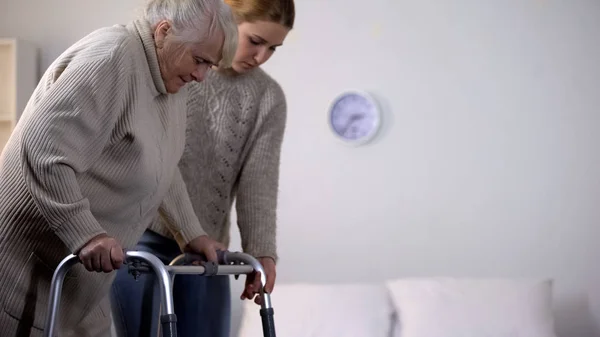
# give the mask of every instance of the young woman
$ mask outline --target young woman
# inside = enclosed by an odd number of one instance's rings
[[[234,198],[243,251],[257,257],[264,267],[267,279],[266,291],[271,292],[275,284],[277,255],[276,248],[276,214],[280,153],[286,119],[286,102],[284,94],[279,84],[260,68],[283,43],[294,23],[295,11],[293,0],[224,0],[232,9],[238,23],[238,48],[231,67],[210,71],[203,82],[190,85],[185,149],[179,168],[197,216],[209,237],[228,246],[230,227],[229,218]],[[230,285],[228,276],[212,277],[179,275],[175,278],[174,291],[175,310],[178,318],[178,331],[183,336],[229,337],[230,330]],[[113,286],[111,298],[115,325],[120,336],[149,336],[158,330],[156,322],[159,298],[152,274],[145,274],[136,281],[124,270],[120,270]],[[167,263],[181,253],[181,249],[167,228],[164,218],[153,223],[135,249],[152,252]],[[259,277],[254,275],[247,278],[241,299],[253,299],[260,287]],[[259,304],[261,300],[257,295],[255,302]]]

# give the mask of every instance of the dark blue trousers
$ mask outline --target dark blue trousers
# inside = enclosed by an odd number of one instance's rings
[[[178,337],[229,337],[230,333],[231,309],[231,293],[229,276],[176,275],[174,283],[173,296],[175,313],[177,317],[177,325]],[[136,281],[124,265],[118,272],[111,290],[111,298],[112,312],[118,337],[151,337],[159,336],[159,322],[160,294],[156,277],[153,273],[147,273],[141,274]],[[134,250],[153,253],[166,264],[170,263],[174,258],[181,254],[180,249],[176,242],[147,230]]]

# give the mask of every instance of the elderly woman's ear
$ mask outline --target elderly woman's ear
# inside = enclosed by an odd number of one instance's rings
[[[154,32],[154,38],[156,47],[160,49],[164,46],[164,42],[166,38],[171,32],[172,27],[170,23],[166,20],[163,20],[157,24],[155,29]]]

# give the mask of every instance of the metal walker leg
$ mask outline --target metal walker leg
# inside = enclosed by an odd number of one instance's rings
[[[260,314],[262,322],[263,332],[263,337],[276,337],[274,321],[274,312],[271,301],[270,294],[263,291],[266,284],[266,275],[263,267],[257,259],[248,254],[239,252],[217,251],[218,259],[218,264],[212,263],[208,263],[205,257],[201,255],[188,253],[179,255],[169,265],[169,270],[173,277],[177,274],[202,274],[206,276],[221,275],[232,275],[249,274],[255,271],[260,272],[261,280],[260,294],[263,300],[261,305]],[[187,266],[198,260],[203,263],[203,266]],[[198,271],[205,270],[202,272]]]
[[[176,322],[176,316],[174,312],[173,300],[171,291],[172,287],[171,278],[167,268],[157,257],[150,253],[138,251],[125,251],[126,261],[132,259],[141,260],[151,267],[152,271],[157,275],[161,290],[162,304],[164,308],[165,314],[160,317],[164,337],[177,337]],[[43,337],[53,337],[57,326],[57,319],[59,311],[60,301],[64,279],[68,271],[76,264],[80,262],[78,256],[71,254],[63,259],[59,264],[52,278],[48,308],[48,315],[45,326]]]

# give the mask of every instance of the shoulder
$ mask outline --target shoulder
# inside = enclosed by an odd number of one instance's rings
[[[113,25],[115,26],[104,27],[93,31],[76,42],[67,49],[50,65],[49,70],[62,72],[68,67],[75,68],[84,67],[89,68],[90,71],[101,72],[108,70],[115,74],[123,74],[125,69],[133,64],[134,60],[139,59],[143,50],[140,42],[136,40],[134,35],[125,25]]]
[[[257,68],[245,74],[238,76],[234,76],[218,75],[222,78],[229,78],[230,84],[238,88],[238,92],[245,96],[245,100],[258,108],[259,117],[275,113],[279,115],[285,115],[286,111],[286,97],[281,85],[269,74],[261,68]]]
[[[257,68],[247,73],[239,75],[233,75],[225,72],[213,71],[209,71],[206,77],[202,82],[189,84],[191,96],[213,93],[227,95],[233,95],[240,94],[245,96],[254,102],[267,98],[272,98],[279,101],[285,101],[285,96],[282,88],[277,81],[262,69]]]
[[[280,84],[272,77],[262,69],[257,68],[247,73],[236,75],[214,71],[209,71],[202,82],[195,82],[188,84],[188,108],[192,110],[201,108],[207,105],[233,105],[244,110],[251,110],[255,113],[262,115],[275,109],[280,110],[285,114],[286,106],[286,98],[283,90]],[[223,99],[227,101],[222,104],[216,104]]]
[[[259,95],[256,100],[264,101],[268,105],[276,105],[285,104],[286,98],[283,90],[281,86],[274,78],[261,68],[256,68],[245,76],[242,81],[246,82],[246,85],[258,88],[257,92]]]
[[[259,115],[275,124],[280,125],[284,125],[287,115],[287,103],[284,91],[281,85],[271,76],[261,68],[254,69],[249,77],[253,85],[262,88],[261,94],[257,99],[259,106]]]

